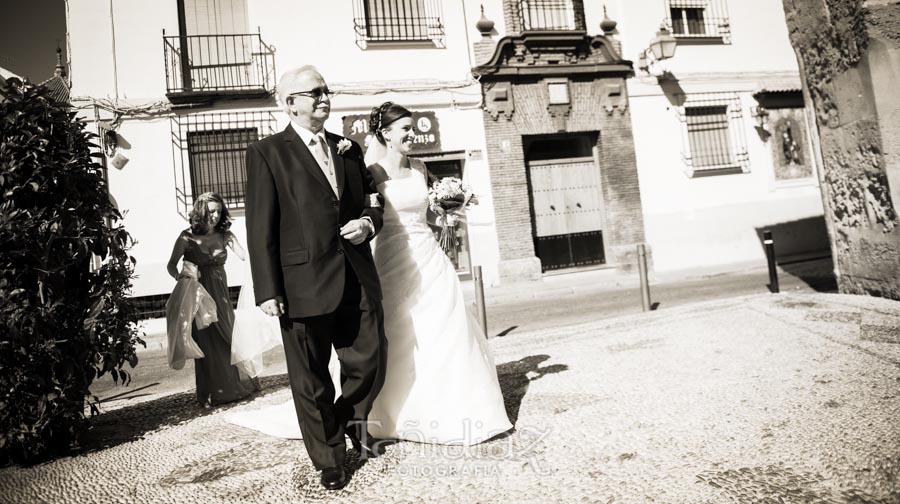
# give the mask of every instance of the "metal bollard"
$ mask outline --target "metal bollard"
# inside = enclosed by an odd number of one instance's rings
[[[651,303],[648,279],[646,254],[645,245],[643,244],[638,244],[637,246],[639,277],[640,275],[641,292],[643,311],[651,311]]]
[[[488,333],[483,283],[482,270],[480,265],[473,267],[473,276],[475,287],[476,308],[479,321],[485,334],[489,336]]]
[[[780,291],[776,266],[775,255],[774,242],[771,231],[765,230],[763,234],[765,250],[768,265],[769,279],[769,288],[772,293],[777,293]]]

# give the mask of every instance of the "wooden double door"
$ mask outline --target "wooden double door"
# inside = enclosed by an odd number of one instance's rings
[[[606,263],[603,235],[605,216],[601,177],[596,146],[596,134],[532,139],[525,142],[526,158],[531,205],[535,251],[541,262],[542,271],[554,270]]]

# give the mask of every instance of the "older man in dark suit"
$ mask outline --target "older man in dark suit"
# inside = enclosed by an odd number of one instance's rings
[[[284,345],[291,387],[305,445],[326,489],[340,489],[349,481],[344,469],[345,433],[364,458],[368,453],[365,421],[384,380],[387,345],[384,335],[381,289],[368,241],[381,229],[383,211],[374,181],[365,166],[360,145],[322,129],[330,113],[330,91],[317,69],[307,66],[287,71],[278,82],[278,99],[291,122],[283,131],[252,144],[247,151],[246,221],[248,246],[257,305],[267,314],[281,317]],[[337,401],[327,366],[333,345],[341,365],[342,392]]]

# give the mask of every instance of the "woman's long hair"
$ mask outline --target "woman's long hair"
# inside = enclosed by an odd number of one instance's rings
[[[212,192],[206,192],[197,197],[194,202],[193,207],[189,215],[189,220],[192,233],[197,234],[205,234],[209,232],[208,226],[209,214],[208,203],[212,202],[219,203],[221,207],[221,213],[219,222],[215,226],[215,230],[224,233],[230,229],[232,223],[230,213],[224,200],[218,193]]]

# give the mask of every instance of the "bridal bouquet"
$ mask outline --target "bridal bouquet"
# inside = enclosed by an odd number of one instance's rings
[[[434,182],[429,190],[429,207],[440,216],[441,231],[439,241],[441,247],[447,254],[458,246],[455,229],[461,214],[467,206],[478,203],[470,187],[457,177],[445,177]]]

